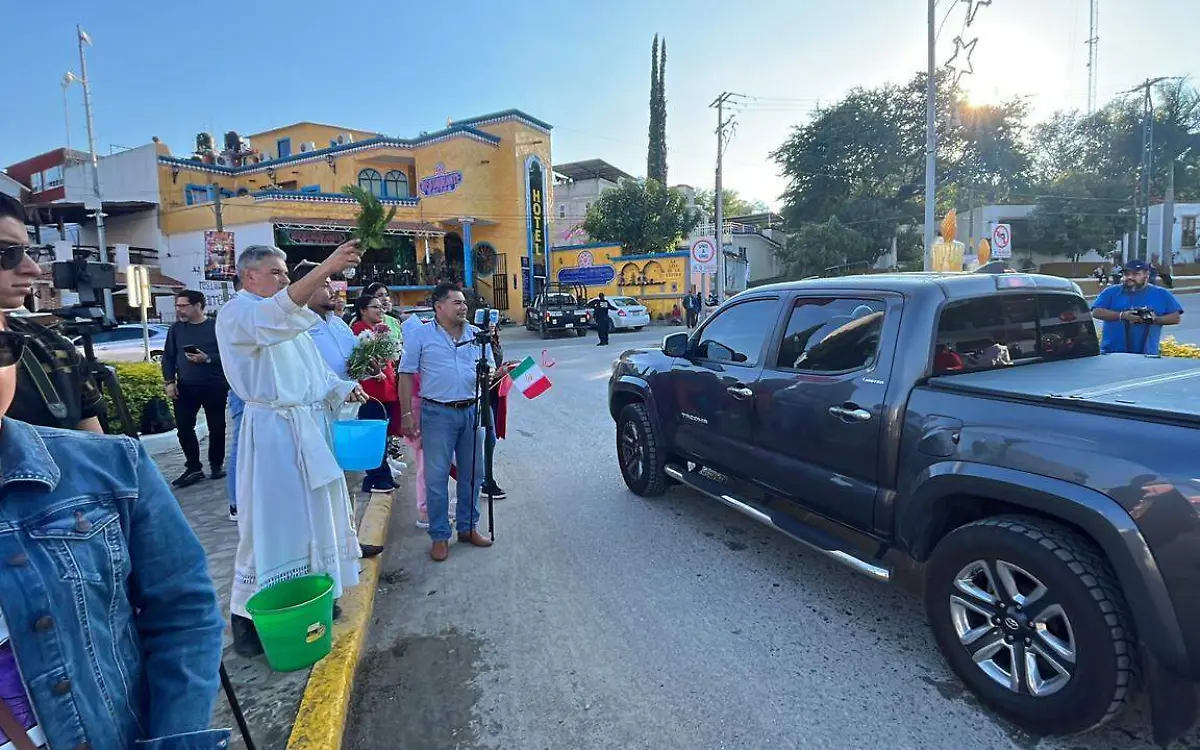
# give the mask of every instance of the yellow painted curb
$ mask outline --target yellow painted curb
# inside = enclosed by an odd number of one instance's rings
[[[339,601],[342,613],[334,627],[334,637],[331,653],[312,668],[287,746],[287,750],[336,750],[341,747],[356,669],[368,632],[379,573],[380,556],[363,561],[359,584],[345,593]],[[364,544],[384,545],[393,499],[393,494],[373,493],[359,529],[359,539]]]

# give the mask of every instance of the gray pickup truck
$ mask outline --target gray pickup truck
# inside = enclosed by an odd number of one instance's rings
[[[987,705],[1038,735],[1084,732],[1116,716],[1142,687],[1150,693],[1155,740],[1169,742],[1196,724],[1200,661],[1200,362],[1100,353],[1088,305],[1073,282],[1034,274],[875,275],[784,283],[737,294],[694,332],[668,334],[660,349],[626,351],[614,365],[609,394],[621,473],[632,492],[653,497],[674,484],[687,485],[878,581],[915,581],[937,642],[951,668]]]

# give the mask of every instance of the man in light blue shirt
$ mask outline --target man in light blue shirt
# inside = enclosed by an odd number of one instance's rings
[[[405,436],[422,440],[432,560],[440,562],[447,558],[450,535],[448,484],[452,457],[457,467],[457,519],[458,541],[480,547],[489,547],[493,543],[476,529],[480,518],[478,500],[484,476],[482,440],[476,427],[476,367],[483,353],[476,339],[477,328],[467,323],[468,307],[464,294],[457,285],[448,282],[437,285],[433,293],[435,321],[405,331],[406,346],[399,368],[403,431]],[[421,377],[421,411],[419,432],[411,409],[414,374]]]

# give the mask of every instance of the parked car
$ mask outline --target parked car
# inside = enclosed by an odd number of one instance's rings
[[[92,335],[94,353],[98,359],[106,361],[142,361],[144,357],[143,329],[141,324],[122,324],[112,329],[98,332]],[[160,362],[170,325],[153,323],[148,325],[151,361]],[[77,336],[72,343],[83,353],[83,339]]]
[[[558,332],[575,332],[578,337],[586,335],[591,316],[584,304],[586,297],[585,288],[581,285],[561,283],[549,283],[525,311],[525,326],[527,330],[538,332],[541,338],[546,339]]]
[[[1038,735],[1087,731],[1119,715],[1142,685],[1149,694],[1155,739],[1164,743],[1183,734],[1197,719],[1196,682],[1200,681],[1200,486],[1194,466],[1200,447],[1200,405],[1194,396],[1200,365],[1190,360],[1100,353],[1088,305],[1072,281],[1034,274],[876,275],[784,283],[747,290],[725,304],[696,331],[666,335],[661,349],[626,351],[615,363],[608,392],[621,474],[631,491],[649,498],[677,483],[691,487],[877,581],[893,581],[897,570],[915,571],[935,641],[951,668],[986,705]]]
[[[617,310],[610,312],[610,319],[614,330],[629,330],[638,331],[650,324],[651,318],[647,308],[634,298],[625,296],[607,298]],[[589,306],[598,300],[597,296],[588,301]],[[590,321],[590,327],[595,328],[595,320]]]

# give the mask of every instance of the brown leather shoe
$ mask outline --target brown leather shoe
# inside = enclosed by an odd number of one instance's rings
[[[479,532],[478,530],[473,529],[468,532],[460,532],[458,535],[458,541],[461,543],[468,543],[477,547],[490,547],[494,543],[490,539]]]
[[[430,555],[431,559],[436,562],[444,562],[448,557],[448,541],[434,541],[431,546]]]

